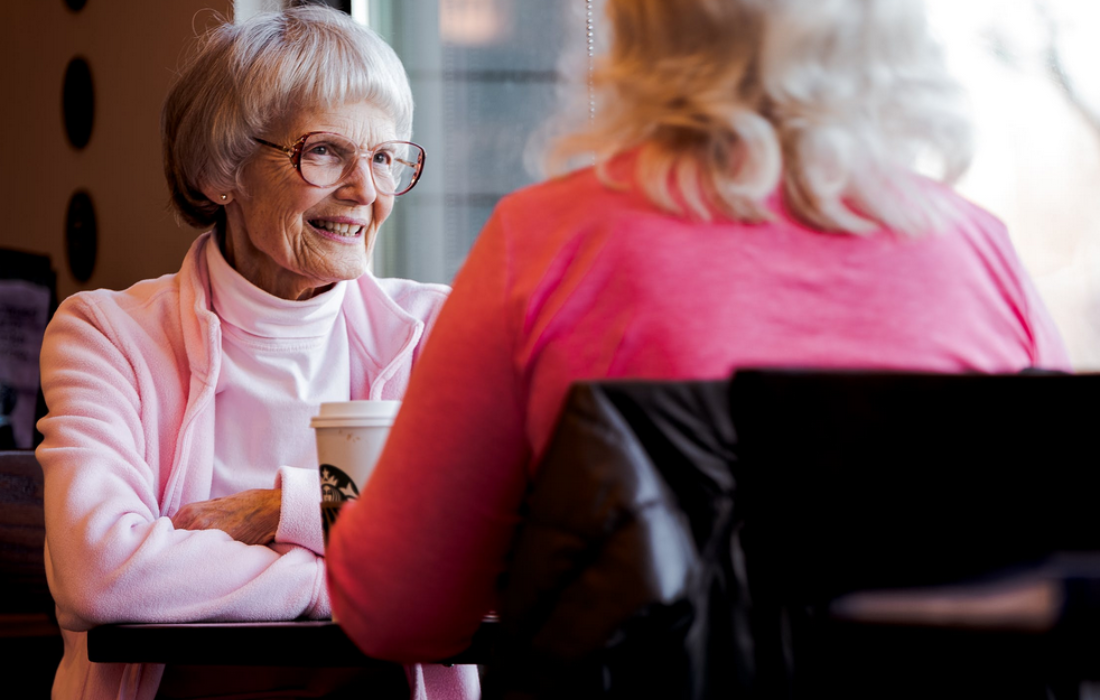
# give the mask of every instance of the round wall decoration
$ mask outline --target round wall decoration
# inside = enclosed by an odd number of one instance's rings
[[[97,225],[94,207],[87,191],[79,190],[72,195],[68,207],[66,219],[66,250],[70,272],[77,281],[84,282],[90,278],[94,269],[97,255]]]
[[[90,68],[86,60],[80,57],[75,57],[69,62],[64,78],[62,101],[63,116],[66,132],[71,145],[78,150],[86,146],[91,136],[94,120],[95,103],[94,92]]]

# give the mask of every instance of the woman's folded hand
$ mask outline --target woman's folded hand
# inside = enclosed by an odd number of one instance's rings
[[[175,528],[189,530],[219,529],[225,532],[238,541],[248,544],[266,545],[274,540],[280,517],[281,499],[281,489],[252,489],[224,497],[186,504],[171,519]]]

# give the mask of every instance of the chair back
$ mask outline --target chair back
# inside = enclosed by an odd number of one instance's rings
[[[1062,697],[1055,689],[1077,691],[1076,670],[1068,668],[1065,642],[1060,637],[915,626],[855,625],[837,622],[829,614],[831,600],[850,592],[993,582],[1035,571],[1057,553],[1100,551],[1100,531],[1094,514],[1100,491],[1094,435],[1100,376],[1039,373],[1003,375],[767,370],[738,372],[730,385],[731,415],[738,432],[738,497],[744,517],[741,542],[747,561],[758,689],[762,696],[876,698]]]
[[[1100,489],[1095,432],[1100,375],[1032,374],[1004,375],[786,371],[738,372],[731,385],[731,413],[738,432],[740,494],[745,510],[745,543],[753,546],[754,566],[766,566],[792,603],[814,603],[856,589],[931,585],[1032,564],[1056,552],[1100,550],[1100,532],[1094,515]]]
[[[49,696],[54,676],[63,654],[63,645],[45,575],[44,550],[43,473],[31,450],[2,450],[0,454],[0,673],[12,680],[12,687],[20,687],[19,697],[36,698]]]
[[[33,451],[28,450],[0,451],[0,614],[53,613],[53,603],[47,586],[44,564],[44,550],[43,473]]]

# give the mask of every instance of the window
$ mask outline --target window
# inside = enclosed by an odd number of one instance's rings
[[[540,0],[372,0],[368,3],[352,2],[352,15],[360,14],[392,44],[407,68],[416,102],[414,137],[428,151],[424,179],[397,206],[378,247],[376,262],[378,273],[449,283],[500,197],[538,178],[524,161],[533,140],[571,83],[586,84],[587,7],[585,2],[547,2]]]
[[[1064,336],[1076,369],[1100,369],[1100,190],[1100,85],[1092,75],[1100,59],[1100,47],[1094,35],[1100,27],[1100,5],[1093,0],[927,0],[932,24],[943,42],[950,68],[968,89],[975,123],[976,155],[972,168],[959,185],[960,191],[1004,220],[1019,252]]]

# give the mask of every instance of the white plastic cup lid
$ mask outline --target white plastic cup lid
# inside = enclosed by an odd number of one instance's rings
[[[345,427],[357,425],[386,425],[391,424],[402,402],[395,400],[354,400],[350,401],[321,403],[318,415],[311,420],[311,427]]]

